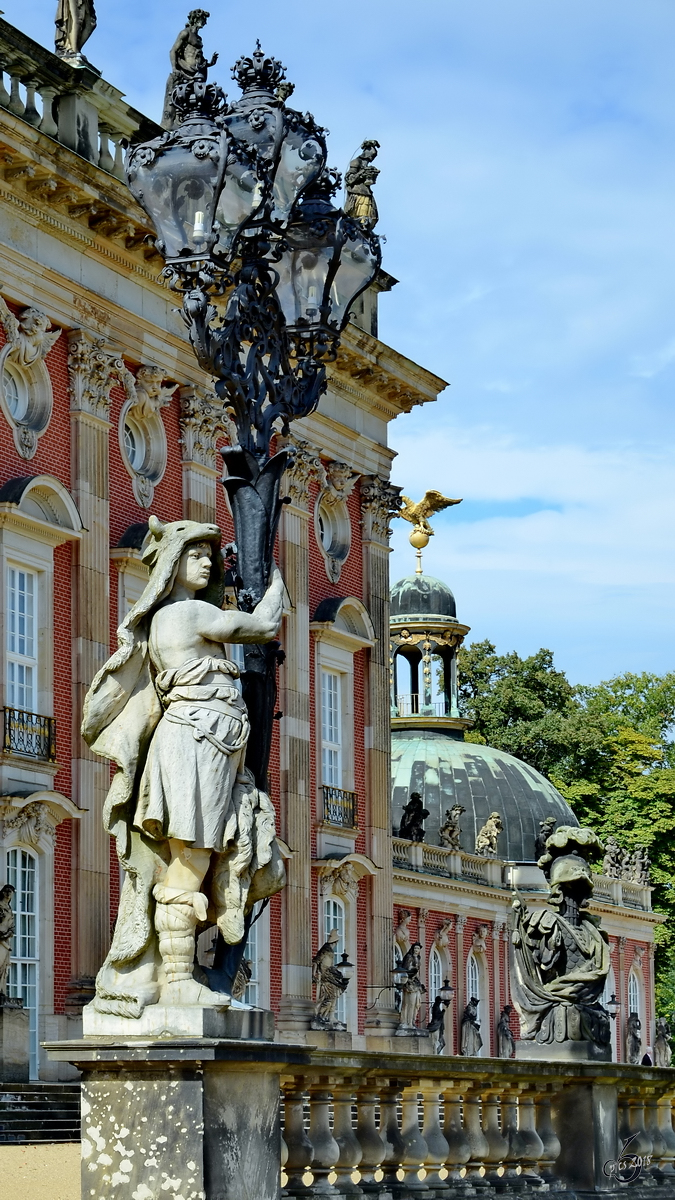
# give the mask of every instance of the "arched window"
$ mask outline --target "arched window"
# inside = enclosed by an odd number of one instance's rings
[[[345,907],[341,900],[332,897],[324,900],[323,919],[323,941],[326,942],[331,932],[337,930],[338,938],[334,945],[335,960],[336,965],[346,948],[345,941]],[[338,998],[335,1011],[336,1020],[346,1023],[347,1010],[346,997],[344,993]]]
[[[430,1009],[443,984],[443,969],[440,955],[436,949],[432,948],[429,958],[429,1006]]]
[[[633,1012],[637,1013],[640,1018],[642,1018],[641,991],[639,981],[635,972],[631,970],[628,982],[628,1001],[629,1013]]]
[[[38,984],[39,954],[38,903],[38,858],[30,851],[18,846],[7,851],[7,882],[14,887],[15,932],[12,943],[9,976],[9,995],[23,999],[24,1005],[29,1014],[30,1059],[30,1074],[33,1079],[38,1078]]]
[[[467,1001],[474,997],[480,1001],[482,1000],[481,989],[481,976],[479,966],[473,953],[470,953],[467,963]],[[481,1016],[479,1007],[479,1017]]]

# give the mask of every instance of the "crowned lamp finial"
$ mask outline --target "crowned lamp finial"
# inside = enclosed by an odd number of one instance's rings
[[[428,490],[420,502],[414,503],[405,495],[401,496],[402,504],[400,511],[396,514],[409,522],[414,526],[409,538],[410,544],[416,549],[416,574],[422,574],[422,551],[427,545],[434,532],[429,522],[428,518],[450,506],[462,503],[461,499],[449,499],[436,490]]]

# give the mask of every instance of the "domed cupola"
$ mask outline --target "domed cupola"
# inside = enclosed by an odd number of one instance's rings
[[[535,839],[546,816],[554,816],[558,824],[577,825],[577,819],[556,788],[534,768],[505,752],[489,746],[464,741],[464,732],[473,722],[461,716],[458,705],[457,652],[470,628],[457,620],[454,594],[445,583],[422,573],[421,552],[433,533],[427,519],[433,508],[416,521],[424,501],[415,506],[404,498],[406,505],[401,514],[415,526],[409,538],[417,553],[417,572],[396,582],[391,591],[390,645],[391,649],[392,797],[392,824],[397,828],[412,792],[418,792],[429,815],[424,824],[426,844],[439,844],[440,830],[448,810],[461,805],[461,849],[470,854],[474,851],[476,836],[492,812],[499,812],[504,827],[498,845],[499,857],[514,861],[536,861]],[[427,492],[442,508],[444,499],[438,492]]]
[[[406,497],[400,514],[414,526],[409,539],[416,551],[417,561],[416,573],[399,580],[391,589],[390,632],[391,674],[391,714],[393,728],[441,728],[446,734],[460,738],[470,722],[460,716],[457,699],[456,653],[469,629],[457,620],[455,597],[450,588],[442,581],[422,572],[422,552],[433,533],[427,517],[443,508],[461,501],[449,500],[436,491],[429,491],[420,503],[414,504]]]

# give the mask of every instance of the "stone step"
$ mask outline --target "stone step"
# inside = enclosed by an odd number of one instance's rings
[[[0,1089],[0,1144],[57,1143],[80,1141],[80,1090],[77,1084],[36,1084],[10,1084]]]

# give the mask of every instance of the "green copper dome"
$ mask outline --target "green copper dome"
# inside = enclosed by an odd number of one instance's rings
[[[400,624],[402,618],[419,618],[436,617],[456,619],[456,605],[453,593],[445,583],[431,576],[423,574],[416,574],[401,579],[391,589],[391,617],[393,622]]]
[[[411,792],[418,791],[430,816],[425,821],[425,844],[439,845],[439,832],[446,810],[459,803],[467,811],[460,817],[461,849],[473,854],[476,835],[493,810],[501,814],[504,830],[498,841],[498,857],[513,861],[533,861],[535,857],[535,837],[539,832],[540,821],[552,814],[560,825],[578,826],[578,821],[561,795],[548,780],[527,764],[505,752],[485,745],[468,743],[440,731],[419,729],[394,729],[392,733],[392,823],[398,828],[403,805],[407,803]]]

